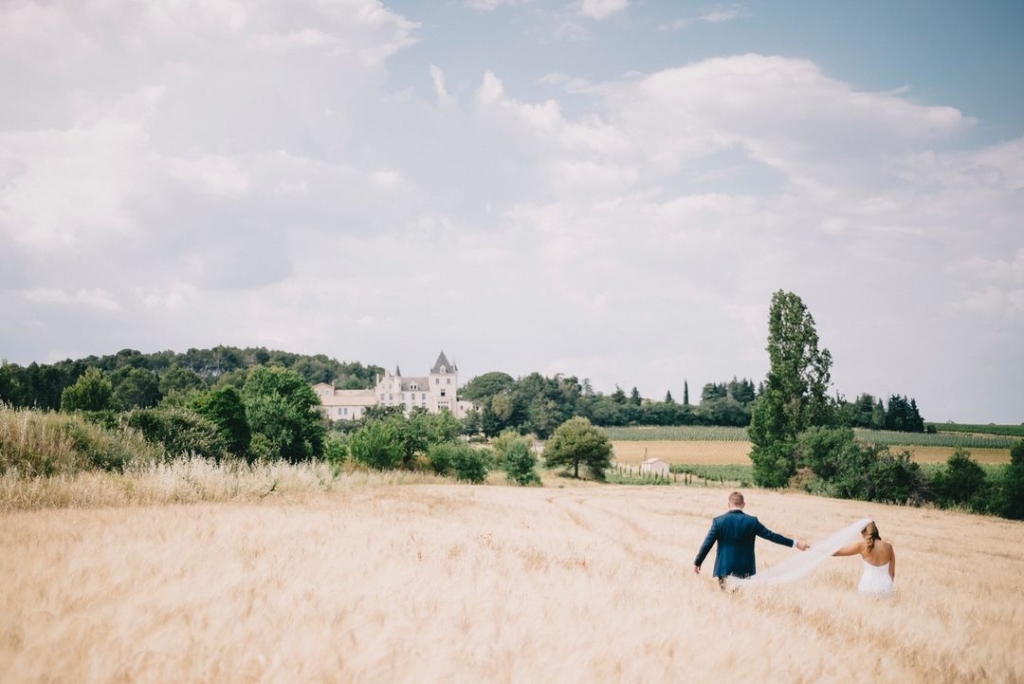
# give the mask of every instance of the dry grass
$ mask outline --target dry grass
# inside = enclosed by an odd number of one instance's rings
[[[625,464],[637,464],[646,458],[660,458],[671,464],[736,464],[749,465],[750,442],[736,441],[612,441],[616,463]],[[911,453],[915,461],[922,463],[945,463],[956,449],[952,447],[918,446],[894,446],[889,449],[894,453],[907,451]],[[1010,462],[1009,449],[971,448],[969,450],[972,459],[982,464],[1004,464]]]
[[[748,510],[779,532],[819,539],[866,514],[874,516],[899,553],[898,596],[892,603],[864,600],[855,593],[859,560],[834,558],[801,583],[739,594],[720,593],[710,576],[693,576],[690,563],[712,517],[724,508],[725,489],[599,486],[527,488],[438,484],[396,486],[365,475],[330,487],[281,498],[278,491],[258,502],[21,511],[0,513],[0,678],[5,684],[131,682],[390,682],[518,682],[522,683],[740,681],[777,682],[1019,682],[1024,680],[1024,616],[1020,572],[1024,559],[1024,524],[945,511],[903,508],[757,491],[748,492]],[[794,551],[759,541],[762,568]]]

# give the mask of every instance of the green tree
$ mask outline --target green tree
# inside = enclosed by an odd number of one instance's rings
[[[488,449],[475,448],[469,445],[457,445],[453,460],[453,466],[456,479],[474,484],[482,484],[486,479],[491,463],[490,454]]]
[[[74,384],[64,389],[61,395],[61,409],[65,411],[101,411],[113,408],[114,401],[112,384],[105,376],[102,370],[96,367],[90,367],[82,374]]]
[[[459,392],[460,399],[481,403],[502,392],[510,391],[515,384],[515,380],[506,373],[494,371],[475,377],[465,384]]]
[[[399,468],[404,461],[406,450],[403,429],[400,421],[393,417],[385,420],[370,421],[352,433],[349,437],[348,449],[353,459],[365,466],[379,470],[390,470]]]
[[[578,478],[580,465],[584,465],[589,471],[594,479],[604,480],[605,471],[611,464],[612,446],[604,432],[590,423],[585,417],[575,417],[562,424],[554,433],[548,442],[544,452],[545,462],[548,467],[564,467],[567,472],[571,471],[573,477]]]
[[[1016,520],[1024,520],[1024,440],[1020,440],[1011,447],[1011,463],[1005,466],[999,479],[999,488],[993,504],[993,510],[1001,516]]]
[[[540,484],[540,477],[536,470],[538,460],[533,447],[533,441],[528,437],[520,435],[513,430],[507,430],[492,440],[492,447],[495,453],[495,457],[501,468],[505,471],[508,481],[523,485]]]
[[[156,374],[147,368],[124,366],[114,373],[114,398],[116,403],[121,409],[150,408],[156,405],[162,397],[159,387],[159,379]]]
[[[750,456],[753,463],[753,476],[757,485],[769,487],[784,487],[795,472],[795,448],[798,435],[808,427],[831,425],[835,420],[828,392],[830,384],[831,355],[827,349],[819,349],[814,320],[806,306],[797,295],[779,290],[773,296],[769,316],[768,350],[770,365],[763,391],[754,404],[748,433],[753,444]]]
[[[173,365],[159,376],[159,387],[160,393],[165,396],[169,394],[187,395],[191,392],[205,389],[205,383],[199,375],[190,369],[183,368],[177,365]]]
[[[984,510],[985,503],[976,499],[986,484],[986,474],[982,466],[970,458],[970,453],[961,447],[956,449],[947,461],[944,469],[940,470],[933,476],[932,485],[937,502],[941,507],[966,506],[974,510]]]
[[[537,464],[537,457],[529,441],[517,440],[508,445],[502,457],[501,464],[508,481],[523,486],[542,483],[536,468]]]
[[[228,450],[235,455],[244,458],[251,463],[254,455],[250,452],[251,431],[246,415],[246,410],[241,395],[233,387],[227,386],[214,389],[192,398],[189,407],[216,425],[226,444]]]
[[[295,463],[321,457],[326,433],[319,407],[321,402],[312,388],[300,374],[280,367],[258,367],[250,369],[241,393],[247,420],[254,437],[261,434],[261,441],[269,446],[271,455]]]
[[[196,412],[189,409],[172,407],[168,408],[135,409],[121,415],[120,420],[122,425],[139,430],[148,441],[162,445],[170,456],[194,455],[212,459],[219,462],[227,450],[227,445],[216,424]]]

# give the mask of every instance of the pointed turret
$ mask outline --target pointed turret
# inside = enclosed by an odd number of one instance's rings
[[[444,374],[458,370],[453,365],[449,363],[443,351],[441,351],[437,360],[431,370],[431,374]]]

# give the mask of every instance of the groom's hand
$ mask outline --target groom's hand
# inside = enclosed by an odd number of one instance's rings
[[[804,551],[811,547],[805,542],[801,540],[796,540],[794,546],[799,550]]]
[[[700,566],[694,565],[694,566],[693,570],[695,574],[699,575],[701,570]]]

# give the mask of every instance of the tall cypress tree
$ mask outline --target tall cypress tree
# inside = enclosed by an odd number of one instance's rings
[[[773,295],[769,316],[769,333],[767,349],[771,366],[764,384],[764,389],[754,405],[748,432],[753,445],[750,455],[755,483],[767,487],[784,487],[795,472],[794,450],[798,435],[809,427],[831,425],[834,421],[834,410],[829,396],[831,355],[827,349],[819,349],[815,322],[808,309],[797,295],[780,290]]]

